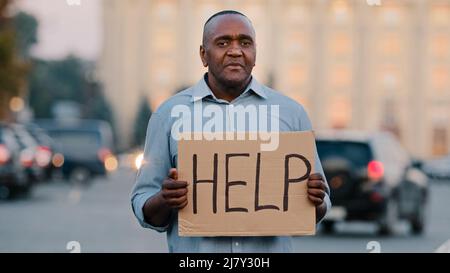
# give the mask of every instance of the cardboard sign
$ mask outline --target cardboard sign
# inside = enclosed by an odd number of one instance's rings
[[[315,171],[314,161],[315,142],[313,132],[280,132],[278,149],[271,151],[260,151],[262,141],[258,140],[200,140],[180,140],[178,144],[178,164],[179,180],[188,181],[188,205],[179,212],[179,236],[261,236],[284,235],[311,235],[315,233],[315,207],[307,197],[307,187],[306,182],[309,174]]]

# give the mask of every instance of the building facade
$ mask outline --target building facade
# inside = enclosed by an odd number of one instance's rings
[[[371,130],[387,129],[396,133],[409,151],[416,156],[429,157],[449,154],[450,147],[450,0],[381,0],[381,6],[370,6],[363,0],[189,0],[103,0],[104,42],[103,53],[100,63],[100,74],[105,86],[105,93],[114,109],[120,145],[124,148],[128,146],[140,100],[148,99],[153,109],[177,91],[198,81],[205,71],[200,61],[199,54],[203,24],[208,17],[221,9],[233,9],[241,11],[251,19],[256,30],[257,60],[254,75],[261,82],[271,86],[303,104],[311,117],[315,129],[340,128]]]

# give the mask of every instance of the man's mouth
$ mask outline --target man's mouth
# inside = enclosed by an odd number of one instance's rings
[[[238,63],[232,63],[228,64],[225,66],[231,69],[240,69],[244,67],[242,64]]]

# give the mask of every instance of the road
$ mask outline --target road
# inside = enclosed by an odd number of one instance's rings
[[[164,233],[159,233],[141,228],[133,216],[129,200],[129,196],[134,180],[135,173],[127,169],[121,169],[106,178],[97,178],[89,187],[76,187],[60,181],[37,185],[30,197],[0,202],[0,252],[70,252],[71,247],[67,248],[70,241],[78,241],[81,252],[167,252]],[[450,198],[450,183],[432,183],[428,211],[428,221],[426,233],[421,236],[409,235],[407,224],[399,223],[395,237],[377,237],[374,225],[362,223],[344,223],[337,226],[337,233],[330,235],[321,234],[311,237],[296,237],[294,246],[295,252],[369,252],[368,247],[369,242],[374,241],[380,248],[381,252],[433,252],[442,244],[450,238]]]

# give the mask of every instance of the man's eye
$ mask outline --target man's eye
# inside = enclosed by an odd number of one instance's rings
[[[252,44],[251,41],[241,41],[241,45],[244,46],[250,46]]]
[[[219,47],[220,46],[223,47],[228,45],[228,42],[226,41],[221,41],[217,43]]]

